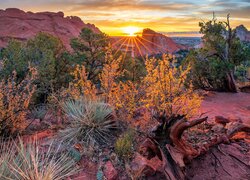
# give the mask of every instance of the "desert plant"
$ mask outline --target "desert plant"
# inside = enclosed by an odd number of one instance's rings
[[[115,118],[113,110],[109,104],[104,103],[96,101],[84,99],[78,100],[70,100],[66,101],[63,105],[63,109],[70,121],[70,125],[63,130],[59,132],[59,138],[65,143],[80,143],[84,145],[96,145],[104,145],[111,141],[115,135],[115,131],[118,128],[116,119]]]
[[[34,78],[36,74],[36,69],[30,67],[30,75],[27,75],[25,79],[18,84],[15,80],[16,80],[16,74],[14,70],[12,77],[9,77],[7,81],[3,80],[0,83],[0,134],[12,134],[18,132],[20,133],[24,128],[26,123],[26,117],[31,100],[33,94],[35,90],[35,86],[32,84],[34,80]]]
[[[46,105],[42,104],[43,105],[34,106],[36,107],[32,108],[31,113],[31,117],[35,119],[40,119],[40,120],[44,119],[45,116],[47,112],[48,108]]]
[[[40,147],[38,142],[30,142],[26,144],[20,139],[16,141],[5,142],[3,146],[2,144],[1,150],[0,161],[3,161],[0,166],[0,179],[11,179],[34,180],[59,180],[64,179],[72,175],[78,171],[78,168],[75,161],[70,157],[69,153],[61,151],[60,145],[55,146],[55,143],[51,143],[48,148],[44,149]]]
[[[103,67],[103,69],[100,75],[100,79],[101,85],[102,95],[104,96],[105,102],[109,103],[110,104],[115,105],[115,97],[114,95],[116,94],[118,86],[118,78],[122,75],[122,71],[121,73],[120,69],[119,65],[122,59],[121,55],[119,58],[115,59],[112,54],[111,48],[110,47],[106,53],[105,59],[105,63]]]
[[[190,71],[189,65],[186,69],[181,68],[183,67],[176,68],[175,63],[175,59],[169,55],[163,55],[163,60],[158,60],[154,58],[146,60],[146,64],[147,74],[143,81],[145,85],[145,97],[142,102],[145,103],[146,107],[155,109],[159,111],[165,111],[168,117],[179,115],[184,115],[188,117],[194,115],[197,111],[201,103],[201,97],[194,91],[192,87],[192,83],[186,86],[186,82],[187,76]]]
[[[92,81],[93,83],[97,83],[98,81],[98,77],[104,63],[105,50],[108,44],[109,39],[107,35],[103,33],[97,33],[88,28],[83,28],[80,33],[79,37],[71,40],[71,46],[74,51],[73,55],[75,60],[76,58],[80,64],[84,65],[88,74],[87,79]]]
[[[86,69],[83,65],[81,66],[77,65],[75,69],[72,73],[72,74],[74,77],[74,79],[72,83],[71,82],[68,89],[66,89],[66,93],[70,95],[69,96],[75,99],[80,97],[83,96],[90,99],[96,99],[96,96],[97,90],[95,86],[87,77],[88,77],[88,72],[87,74]]]
[[[118,138],[115,144],[115,151],[118,156],[122,159],[127,159],[131,157],[133,152],[133,148],[134,134],[135,134],[134,131],[130,130],[128,130],[128,131],[121,135],[122,136]]]

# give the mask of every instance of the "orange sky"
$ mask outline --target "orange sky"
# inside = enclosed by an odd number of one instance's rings
[[[118,35],[116,36],[124,35],[123,27],[134,26],[141,30],[144,28],[150,28],[156,31],[164,33],[175,32],[180,32],[173,34],[179,36],[192,35],[196,36],[199,29],[198,22],[202,20],[207,20],[212,17],[212,12],[215,11],[217,18],[221,20],[225,19],[227,13],[231,13],[231,23],[234,27],[238,25],[243,24],[250,30],[250,0],[171,0],[94,0],[17,0],[0,0],[0,9],[4,9],[10,7],[14,7],[22,9],[26,11],[31,11],[35,12],[42,11],[51,11],[55,12],[62,11],[68,16],[78,16],[86,23],[90,23],[94,24],[104,32],[112,36]]]

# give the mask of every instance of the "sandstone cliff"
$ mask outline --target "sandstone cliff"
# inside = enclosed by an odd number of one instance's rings
[[[50,12],[43,12],[39,13],[25,12],[21,10],[13,8],[10,8],[5,10],[0,10],[0,48],[6,46],[9,40],[13,38],[24,41],[35,36],[39,32],[46,32],[58,37],[62,40],[67,49],[70,49],[70,39],[79,35],[81,28],[86,27],[90,28],[95,32],[101,32],[98,28],[91,24],[86,24],[78,17],[73,16],[65,17],[63,12],[54,13]]]
[[[171,38],[164,35],[156,32],[150,29],[144,29],[140,38],[139,36],[139,43],[141,46],[141,50],[142,54],[153,54],[164,53],[168,52],[169,53],[173,53],[185,48],[185,47],[174,42]]]
[[[244,25],[239,25],[241,26],[236,27],[236,33],[240,40],[242,41],[246,41],[250,42],[250,31],[248,31]]]

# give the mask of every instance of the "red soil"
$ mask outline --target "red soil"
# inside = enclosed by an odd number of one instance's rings
[[[216,116],[222,116],[232,121],[240,120],[241,119],[243,123],[250,124],[250,93],[225,93],[211,92],[205,98],[202,104],[201,111],[202,113],[207,112],[205,115],[209,116],[209,120],[214,120],[215,115]]]

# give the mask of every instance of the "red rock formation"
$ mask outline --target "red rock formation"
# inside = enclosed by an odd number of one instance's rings
[[[236,30],[237,38],[238,36],[241,41],[246,41],[250,42],[250,31],[247,30],[245,26],[244,28],[244,25],[239,25],[241,26],[236,27]]]
[[[184,46],[179,45],[176,43],[170,38],[162,34],[156,32],[150,29],[144,29],[142,33],[142,36],[138,38],[139,40],[138,46],[140,44],[141,53],[144,55],[147,54],[153,54],[164,53],[168,52],[169,53],[173,53],[179,51],[180,49],[184,49]],[[136,53],[139,54],[138,50],[137,49]]]
[[[86,24],[78,17],[73,16],[65,17],[63,12],[54,13],[52,12],[41,12],[39,13],[25,12],[21,10],[13,8],[11,8],[4,10],[0,10],[0,47],[6,46],[9,40],[13,38],[24,41],[35,36],[39,32],[46,32],[56,36],[60,38],[68,50],[70,47],[70,39],[79,35],[80,31],[83,27],[87,27],[91,29],[95,32],[99,33],[100,31],[98,28],[91,24]]]
[[[175,42],[170,38],[162,34],[156,32],[150,29],[144,29],[141,36],[133,37],[112,37],[111,42],[114,48],[120,49],[122,51],[128,53],[126,54],[131,54],[131,56],[138,56],[153,55],[161,53],[173,53],[178,51],[181,49],[185,49],[187,48],[181,45],[180,45]]]

